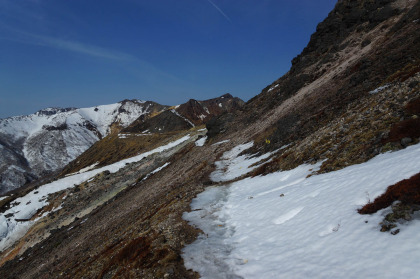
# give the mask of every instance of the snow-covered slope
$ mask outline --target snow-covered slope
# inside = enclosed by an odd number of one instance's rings
[[[409,225],[401,223],[396,235],[380,232],[380,222],[391,210],[387,208],[372,215],[359,215],[357,209],[384,192],[388,186],[418,173],[420,166],[420,143],[400,151],[382,154],[363,164],[355,165],[330,173],[308,176],[321,166],[321,162],[314,165],[302,165],[294,169],[237,181],[229,185],[209,188],[194,199],[191,205],[191,212],[184,214],[184,218],[204,232],[195,242],[184,249],[183,257],[187,267],[199,272],[202,278],[412,278],[417,278],[419,270],[418,259],[420,255],[420,246],[418,239],[420,228],[419,214],[417,212]],[[228,170],[232,177],[238,177],[241,173],[235,169]]]
[[[190,139],[191,135],[187,135],[179,139],[144,153],[138,155],[115,163],[107,166],[92,170],[87,170],[84,172],[72,175],[44,185],[30,192],[26,195],[15,200],[14,204],[10,208],[0,215],[0,252],[12,244],[18,239],[38,220],[29,221],[38,211],[48,204],[47,199],[48,195],[74,186],[90,179],[99,173],[106,171],[113,173],[123,168],[130,163],[137,162],[153,154],[166,151]],[[167,164],[153,171],[149,175],[157,172],[164,168]],[[24,220],[27,222],[20,222]]]
[[[126,100],[119,103],[79,109],[71,108],[64,109],[58,108],[48,108],[26,116],[12,117],[0,120],[0,194],[21,186],[36,177],[40,177],[47,173],[61,168],[77,157],[98,140],[109,134],[114,126],[124,128],[141,116],[150,113],[158,104],[136,100]]]

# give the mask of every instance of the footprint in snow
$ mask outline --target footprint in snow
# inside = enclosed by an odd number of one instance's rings
[[[276,225],[282,224],[288,221],[293,218],[302,211],[304,207],[299,207],[292,210],[287,213],[282,215],[274,220],[274,224],[278,224]]]
[[[337,224],[332,224],[328,225],[325,229],[318,234],[321,237],[323,237],[332,233],[339,231],[341,224],[339,223]]]

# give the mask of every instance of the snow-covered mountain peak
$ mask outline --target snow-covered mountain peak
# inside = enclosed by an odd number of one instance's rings
[[[59,113],[71,111],[77,109],[75,108],[62,108],[54,107],[50,107],[48,108],[42,109],[36,112],[35,115],[39,115],[37,116],[44,115],[48,116],[53,115]]]
[[[0,193],[23,185],[27,181],[25,172],[17,174],[8,167],[10,163],[21,169],[31,169],[30,177],[38,177],[46,171],[54,171],[61,168],[85,151],[95,142],[111,133],[111,129],[125,128],[138,118],[156,110],[161,110],[163,106],[155,103],[139,100],[124,100],[117,103],[84,108],[46,108],[29,115],[11,117],[0,120],[0,141],[4,149],[11,151],[0,154]],[[19,186],[9,181],[21,181]],[[21,175],[23,179],[15,179],[16,175]],[[10,156],[17,157],[10,161]],[[12,175],[14,179],[10,179]]]

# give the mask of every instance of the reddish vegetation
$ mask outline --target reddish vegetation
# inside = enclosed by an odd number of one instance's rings
[[[408,68],[408,69],[399,75],[399,80],[403,82],[409,78],[413,76],[418,72],[420,71],[420,66],[416,65],[417,66],[409,67]]]
[[[400,141],[402,139],[407,137],[410,138],[416,138],[420,137],[420,118],[410,118],[397,123],[393,125],[389,133],[389,137],[384,140],[383,143]],[[407,112],[410,114],[416,114],[420,113],[420,97],[411,101],[406,105],[405,110]]]
[[[407,137],[412,138],[416,138],[420,137],[420,118],[415,118],[417,119],[412,119],[404,120],[393,125],[393,126],[390,131],[389,136],[385,141],[384,143],[389,142],[396,142],[401,140],[402,139]]]
[[[420,172],[410,178],[401,181],[389,187],[385,193],[378,197],[372,202],[366,205],[357,211],[361,214],[371,214],[376,212],[391,205],[394,201],[398,200],[406,204],[420,204]]]
[[[134,261],[139,258],[143,258],[147,256],[149,252],[150,248],[150,243],[145,238],[141,237],[140,237],[133,240],[122,249],[115,258],[115,262],[119,263],[120,264],[126,264]]]
[[[151,243],[150,239],[142,238],[144,237],[141,237],[134,239],[129,243],[125,247],[119,251],[117,255],[110,257],[111,259],[104,267],[99,278],[101,278],[116,266],[124,266],[128,265],[139,266],[143,259],[151,256]],[[106,251],[111,255],[114,247],[109,247]]]
[[[405,110],[410,113],[413,114],[419,114],[420,112],[420,98],[418,98],[411,101],[406,105]]]

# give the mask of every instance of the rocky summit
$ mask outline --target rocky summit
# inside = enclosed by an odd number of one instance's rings
[[[0,120],[1,173],[2,185],[21,185],[28,181],[45,178],[0,198],[0,278],[325,278],[391,278],[398,277],[415,278],[420,270],[417,263],[420,248],[418,243],[420,146],[420,2],[416,0],[339,0],[325,20],[319,23],[306,48],[293,60],[290,70],[246,103],[228,94],[205,101],[190,100],[178,106],[169,107],[145,102],[129,101],[86,109],[47,109],[33,115]]]

